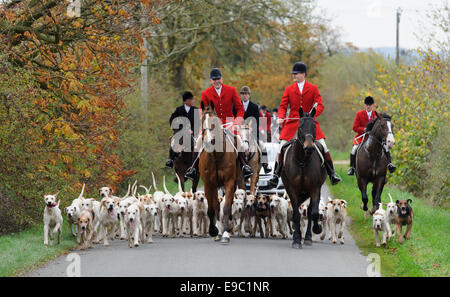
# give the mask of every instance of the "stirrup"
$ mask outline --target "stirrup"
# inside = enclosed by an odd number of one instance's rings
[[[262,164],[262,166],[264,170],[265,174],[267,174],[271,172],[272,170],[272,169],[267,163],[263,163],[265,164]]]

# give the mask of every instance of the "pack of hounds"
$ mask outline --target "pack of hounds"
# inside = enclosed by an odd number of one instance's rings
[[[128,241],[129,248],[145,243],[153,243],[152,234],[159,232],[164,237],[208,237],[209,219],[207,214],[208,204],[204,191],[188,192],[182,190],[180,182],[178,182],[178,192],[174,195],[168,191],[163,177],[164,192],[158,189],[152,172],[154,193],[150,193],[151,187],[137,186],[137,180],[132,187],[128,186],[127,194],[121,198],[113,195],[113,191],[108,187],[100,187],[99,192],[102,201],[84,197],[85,184],[78,198],[74,199],[70,205],[64,209],[72,235],[77,238],[79,249],[83,250],[103,241],[104,246],[109,245],[109,241],[118,238]],[[263,194],[252,195],[241,189],[236,189],[232,206],[231,235],[255,237],[259,233],[260,238],[277,237],[284,239],[293,234],[292,223],[293,210],[289,198],[286,193],[281,197],[276,194],[267,196]],[[383,246],[397,231],[399,243],[410,237],[413,218],[413,211],[409,204],[411,199],[394,202],[389,194],[391,200],[385,211],[382,204],[373,216],[373,227],[376,239],[376,246],[380,246],[378,233],[381,233]],[[327,201],[321,199],[319,207],[319,219],[323,229],[319,239],[324,240],[328,232],[328,239],[335,243],[339,240],[344,245],[344,231],[347,214],[347,201],[340,199],[332,199],[328,197]],[[63,219],[57,198],[58,194],[45,196],[44,223],[44,245],[52,243],[56,234],[58,244],[60,243]],[[302,235],[304,236],[307,225],[307,212],[310,200],[309,199],[300,205]],[[220,208],[220,217],[216,224],[220,232],[216,239],[220,241],[220,236],[223,232],[223,210],[224,200],[219,194]],[[408,225],[405,234],[401,234],[403,225]],[[138,188],[145,190],[145,194],[138,194]],[[396,224],[396,229],[390,226]]]

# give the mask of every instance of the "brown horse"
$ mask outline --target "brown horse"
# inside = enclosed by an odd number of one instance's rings
[[[311,196],[311,201],[308,208],[308,222],[304,242],[305,245],[312,245],[311,220],[314,222],[313,230],[316,235],[322,233],[322,228],[319,224],[319,208],[321,188],[327,177],[327,172],[323,163],[323,157],[320,156],[315,146],[318,147],[323,155],[323,147],[317,142],[315,142],[316,134],[316,124],[314,120],[314,116],[316,112],[315,108],[309,113],[303,114],[303,110],[300,107],[300,119],[297,134],[297,138],[286,148],[282,149],[282,158],[284,154],[284,166],[281,172],[281,177],[287,193],[290,198],[293,210],[293,223],[294,231],[292,248],[301,248],[301,238],[300,221],[301,215],[299,211],[299,206],[307,199]]]
[[[183,138],[181,138],[179,144],[182,148],[179,153],[177,153],[174,159],[174,165],[173,167],[176,174],[180,179],[182,189],[184,192],[184,185],[186,181],[185,176],[186,171],[190,167],[193,162],[194,158],[194,149],[195,141],[192,135],[190,135],[190,146],[186,146],[183,143]],[[197,187],[199,182],[199,175],[192,181],[192,190],[194,193],[197,191]],[[176,177],[173,181],[177,181]]]
[[[250,178],[250,193],[256,196],[256,186],[259,179],[259,173],[262,167],[261,160],[261,154],[260,150],[258,146],[257,140],[252,137],[252,121],[248,124],[242,124],[240,127],[240,133],[244,148],[244,158],[246,159],[247,163],[253,170],[253,174]],[[245,189],[245,181],[241,174],[238,178],[239,187],[242,189]]]
[[[387,166],[388,162],[385,154],[385,150],[389,150],[394,146],[395,140],[393,134],[393,127],[390,116],[383,114],[381,115],[375,112],[377,117],[368,124],[366,130],[369,130],[369,136],[359,147],[356,156],[356,174],[358,186],[361,192],[363,205],[362,208],[366,213],[366,217],[369,214],[373,214],[378,208],[381,201],[381,196],[386,179]],[[373,207],[368,214],[368,205],[367,187],[368,183],[373,183],[372,194]]]
[[[240,170],[237,161],[237,156],[233,147],[236,146],[233,139],[225,133],[220,120],[214,110],[214,105],[212,101],[210,106],[205,107],[202,101],[201,105],[202,111],[202,146],[205,145],[200,154],[199,165],[199,172],[204,184],[204,190],[208,203],[208,216],[210,220],[209,230],[209,234],[214,237],[218,235],[218,231],[215,221],[219,219],[220,209],[218,197],[218,188],[222,186],[225,188],[225,201],[223,209],[224,219],[224,233],[223,231],[221,242],[227,244],[230,242],[230,223],[231,209],[236,188],[238,171]]]

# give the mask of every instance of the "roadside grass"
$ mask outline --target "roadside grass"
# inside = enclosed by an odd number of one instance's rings
[[[450,211],[434,207],[425,201],[410,194],[402,191],[388,184],[383,190],[382,201],[388,203],[389,199],[388,192],[392,195],[394,201],[402,199],[412,199],[411,205],[414,212],[414,219],[411,238],[402,244],[398,243],[396,235],[388,241],[387,247],[376,247],[374,233],[372,227],[372,217],[365,219],[364,213],[360,207],[362,203],[360,193],[354,176],[347,176],[347,166],[336,166],[337,172],[342,179],[341,183],[335,186],[329,186],[332,195],[336,198],[348,200],[348,215],[353,219],[349,229],[357,244],[365,256],[371,253],[377,253],[381,258],[381,272],[383,276],[408,276],[412,277],[427,276],[449,276],[450,260]],[[372,204],[371,191],[371,185],[368,190],[370,208]],[[403,227],[403,234],[407,228]]]
[[[350,158],[350,152],[351,146],[348,151],[343,151],[330,147],[329,146],[330,153],[333,160],[349,160]]]
[[[42,223],[23,231],[0,236],[0,277],[9,276],[20,276],[45,264],[45,263],[58,257],[77,247],[76,239],[72,236],[64,213],[63,214],[64,221],[61,239],[61,244],[57,245],[55,239],[53,245],[46,247],[43,243],[43,223]],[[174,179],[175,175],[171,174],[166,176],[166,185],[168,190],[174,195],[178,190],[178,186]],[[157,185],[159,190],[163,190],[162,176]],[[192,184],[189,180],[185,185],[188,192],[191,188]],[[202,182],[200,182],[198,187],[202,187]],[[154,189],[149,192],[153,193]]]
[[[44,238],[43,233],[43,223],[21,232],[0,236],[0,276],[19,276],[33,269],[37,268],[47,262],[63,254],[67,251],[77,246],[76,240],[71,234],[69,230],[68,223],[64,221],[61,237],[61,244],[56,244],[56,237],[52,246],[45,246],[43,242]]]

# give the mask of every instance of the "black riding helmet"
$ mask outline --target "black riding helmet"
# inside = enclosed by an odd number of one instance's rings
[[[300,61],[295,63],[291,72],[291,74],[302,73],[307,73],[307,67],[304,63]]]
[[[374,104],[374,100],[371,96],[367,96],[364,101],[365,104],[368,105],[372,105]]]

